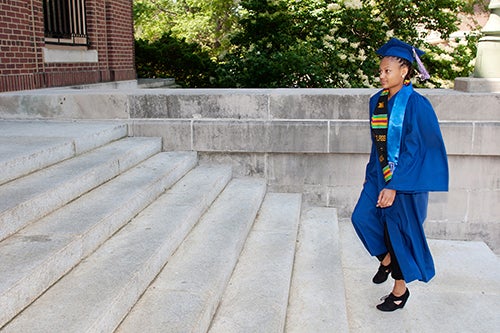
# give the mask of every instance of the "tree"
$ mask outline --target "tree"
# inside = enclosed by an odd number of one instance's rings
[[[228,87],[232,86],[253,87],[278,87],[289,86],[302,87],[321,86],[315,82],[314,74],[321,70],[322,63],[312,46],[307,40],[307,35],[293,8],[288,8],[288,3],[281,1],[251,0],[243,0],[240,4],[240,30],[232,35],[231,42],[233,49],[221,61],[221,65],[218,71],[218,85]]]
[[[175,38],[191,43],[197,43],[213,57],[230,48],[228,41],[228,33],[234,29],[236,18],[237,0],[213,0],[209,1],[199,0],[134,0],[134,9],[135,37],[139,39],[154,41],[159,39],[166,33]]]

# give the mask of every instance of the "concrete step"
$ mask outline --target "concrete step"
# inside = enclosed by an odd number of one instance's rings
[[[116,332],[205,332],[208,328],[235,266],[265,194],[266,186],[264,180],[248,178],[233,179],[196,226],[180,246],[164,268],[119,327]]]
[[[197,164],[197,155],[191,152],[186,153],[178,152],[176,153],[159,153],[133,168],[75,200],[51,214],[33,223],[14,235],[0,242],[0,272],[0,302],[2,309],[0,313],[0,327],[11,319],[66,273],[154,200],[169,187]]]
[[[161,147],[161,138],[125,138],[99,148],[15,180],[0,186],[0,240],[4,239],[30,223],[39,219],[83,194],[160,151]]]
[[[285,323],[292,272],[302,199],[300,194],[267,193],[255,223],[250,233],[228,285],[213,321],[209,332],[233,333],[256,332],[283,332]]]
[[[428,240],[435,261],[436,275],[429,283],[414,282],[409,284],[410,297],[404,309],[389,313],[382,313],[374,307],[381,302],[379,298],[389,293],[392,288],[391,279],[380,285],[372,284],[371,279],[378,267],[378,261],[368,254],[357,237],[349,220],[343,220],[340,224],[343,262],[350,333],[366,332],[394,332],[398,331],[413,332],[496,332],[500,326],[500,259],[482,242],[435,240]]]
[[[230,180],[231,176],[231,167],[198,167],[189,173],[156,201],[142,212],[101,247],[56,284],[3,329],[6,332],[112,332],[113,331],[161,269],[192,227]]]
[[[0,125],[0,171],[0,184],[7,182],[48,166],[91,150],[115,140],[125,137],[127,133],[127,125],[122,123],[69,122],[37,121],[9,121],[1,120]]]
[[[292,280],[285,332],[290,333],[295,332],[299,333],[308,332],[349,332],[345,299],[345,290],[340,253],[338,222],[336,209],[323,207],[309,207],[302,212],[298,241]]]

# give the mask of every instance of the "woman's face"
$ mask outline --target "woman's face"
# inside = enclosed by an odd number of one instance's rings
[[[401,66],[397,58],[393,57],[384,57],[381,61],[379,69],[379,76],[381,85],[383,89],[389,89],[389,96],[391,96],[400,90],[403,86],[404,78],[408,72],[408,68],[405,66]]]

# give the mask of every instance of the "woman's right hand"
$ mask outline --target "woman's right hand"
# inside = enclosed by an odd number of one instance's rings
[[[396,194],[396,190],[391,189],[387,189],[383,188],[378,197],[378,199],[376,207],[385,208],[392,206],[393,203],[395,199]]]

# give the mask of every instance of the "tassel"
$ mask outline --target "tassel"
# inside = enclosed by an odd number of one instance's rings
[[[415,48],[412,48],[414,57],[415,57],[418,66],[419,72],[419,79],[423,81],[427,80],[431,77],[430,76],[429,74],[415,50]]]

